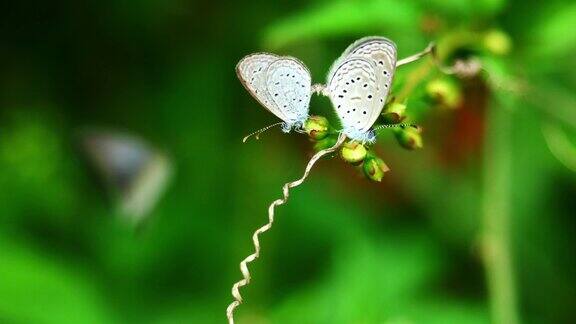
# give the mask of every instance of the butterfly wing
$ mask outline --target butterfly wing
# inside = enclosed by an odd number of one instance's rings
[[[308,116],[311,88],[311,77],[309,72],[303,63],[294,58],[288,57],[279,57],[273,54],[261,53],[245,56],[238,64],[236,68],[237,74],[242,83],[255,99],[267,109],[286,123],[285,131],[289,129],[297,123],[303,123]]]
[[[381,112],[385,103],[390,90],[394,74],[397,57],[396,45],[391,41],[383,37],[372,36],[363,38],[355,42],[349,46],[331,68],[329,74],[329,82],[334,79],[335,75],[344,63],[354,58],[360,58],[372,62],[373,73],[377,81],[374,89],[370,89],[373,101],[371,103],[371,110],[367,112],[366,121],[367,125],[366,133],[376,120]],[[361,136],[356,137],[365,137],[369,134],[365,134]],[[360,124],[364,123],[361,120]]]
[[[395,43],[385,37],[375,36],[368,36],[360,39],[348,46],[340,57],[332,66],[330,70],[329,77],[330,77],[336,67],[341,64],[341,62],[351,56],[358,56],[373,60],[376,64],[381,75],[384,75],[388,79],[392,80],[393,74],[387,74],[394,71],[397,59],[397,52]],[[384,74],[385,70],[389,73]]]
[[[271,99],[285,117],[284,121],[288,123],[288,125],[301,124],[308,118],[310,98],[311,94],[311,76],[309,71],[302,62],[294,58],[288,57],[283,57],[269,64],[266,74],[266,88]]]
[[[282,120],[286,120],[286,117],[270,97],[266,88],[266,77],[267,69],[272,62],[276,61],[279,57],[273,54],[263,53],[257,53],[246,56],[237,64],[236,69],[237,75],[243,85],[254,98],[264,107]]]
[[[353,139],[362,141],[371,140],[369,131],[378,116],[383,104],[383,98],[379,96],[378,87],[379,78],[376,73],[377,69],[373,61],[360,57],[350,57],[342,62],[334,70],[331,78],[328,83],[329,96],[343,127],[344,134]]]
[[[363,38],[355,42],[346,49],[344,53],[345,57],[357,56],[373,60],[377,68],[377,74],[380,79],[380,85],[384,87],[385,97],[388,94],[394,74],[397,58],[397,51],[395,43],[387,38],[372,36]]]

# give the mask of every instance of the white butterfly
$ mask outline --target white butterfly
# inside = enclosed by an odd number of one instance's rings
[[[259,134],[269,128],[280,124],[286,133],[293,129],[299,131],[309,116],[309,105],[312,92],[317,92],[329,97],[340,120],[343,127],[341,132],[351,139],[363,142],[372,142],[376,139],[373,127],[385,104],[391,87],[396,67],[415,61],[427,54],[435,54],[433,42],[423,51],[397,62],[397,52],[395,43],[384,37],[372,36],[363,38],[351,44],[335,62],[328,73],[327,85],[312,85],[310,73],[304,64],[296,58],[279,56],[266,53],[251,54],[243,58],[236,67],[237,74],[243,85],[263,106],[282,120],[282,122],[264,128],[244,138],[244,142],[250,136]],[[382,125],[384,127],[405,125]]]
[[[385,37],[365,37],[355,42],[349,46],[331,68],[328,76],[326,92],[332,102],[343,127],[342,132],[351,139],[366,142],[371,142],[375,140],[375,135],[371,128],[383,109],[385,103],[390,90],[396,66],[396,45]]]
[[[247,55],[239,62],[236,68],[237,74],[241,82],[250,93],[256,99],[267,109],[283,121],[281,125],[284,132],[288,132],[292,129],[300,130],[309,115],[309,106],[311,94],[311,76],[309,71],[303,63],[296,58],[288,57],[280,57],[273,54],[263,53]]]

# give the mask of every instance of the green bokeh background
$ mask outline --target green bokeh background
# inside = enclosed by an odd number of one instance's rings
[[[576,321],[576,73],[574,69],[576,5],[573,1],[440,0],[296,1],[180,1],[7,1],[0,5],[0,323],[224,323],[232,284],[241,278],[237,263],[252,251],[251,233],[266,221],[267,204],[280,196],[282,183],[299,177],[314,149],[305,136],[272,130],[257,141],[241,144],[243,135],[277,120],[248,95],[237,79],[233,68],[239,59],[250,52],[267,51],[299,57],[310,68],[315,82],[322,82],[331,63],[351,41],[366,35],[384,35],[397,42],[400,58],[423,49],[430,40],[437,40],[440,48],[458,35],[499,30],[512,41],[512,49],[505,55],[479,49],[489,75],[519,87],[498,87],[488,81],[460,82],[464,103],[453,109],[441,109],[421,99],[427,80],[422,81],[407,102],[409,119],[423,126],[424,149],[406,152],[387,134],[380,137],[376,149],[391,169],[380,184],[371,182],[338,158],[322,160],[304,185],[294,190],[288,204],[279,208],[274,229],[262,237],[263,255],[251,267],[254,280],[242,292],[246,302],[238,308],[237,323],[501,323],[516,317],[523,323],[568,323]],[[85,127],[103,127],[137,135],[169,155],[174,177],[143,225],[135,227],[122,220],[116,208],[116,198],[81,148],[79,134]],[[482,251],[493,242],[508,252],[508,257],[491,262]],[[331,117],[329,100],[314,96],[311,111]],[[396,89],[424,62],[398,70]],[[463,46],[467,56],[483,41],[472,37],[472,44]],[[512,275],[501,280],[490,277],[501,270]],[[497,298],[510,286],[516,297]]]

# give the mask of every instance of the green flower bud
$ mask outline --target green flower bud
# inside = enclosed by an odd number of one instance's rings
[[[405,113],[406,109],[406,105],[393,101],[385,105],[384,110],[381,115],[385,124],[396,124],[402,122],[406,118]]]
[[[407,149],[412,150],[422,148],[423,146],[422,138],[420,134],[420,129],[413,127],[408,127],[406,128],[399,129],[395,132],[396,138],[401,146]]]
[[[460,90],[458,86],[452,79],[446,78],[438,78],[429,82],[426,86],[426,92],[429,98],[444,107],[453,109],[458,107],[462,101]]]
[[[341,150],[341,155],[344,160],[352,164],[357,165],[361,163],[365,158],[367,154],[367,150],[366,150],[365,146],[357,142],[352,141],[344,144]]]
[[[508,34],[498,29],[495,29],[490,31],[485,34],[482,41],[483,45],[487,50],[496,55],[505,55],[509,53],[512,47],[512,42]]]
[[[386,172],[390,170],[383,160],[377,157],[371,157],[364,161],[363,168],[365,175],[370,179],[374,181],[380,182]]]
[[[311,139],[316,140],[320,140],[324,138],[328,135],[329,131],[328,131],[330,126],[328,121],[325,117],[319,116],[311,116],[304,122],[304,129]]]

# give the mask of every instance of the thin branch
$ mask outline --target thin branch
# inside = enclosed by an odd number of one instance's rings
[[[511,203],[511,151],[512,147],[511,140],[512,120],[511,111],[493,103],[488,112],[486,144],[484,155],[484,177],[482,223],[481,238],[482,238],[483,256],[492,318],[492,322],[496,324],[519,324],[519,316],[517,310],[517,299],[515,287],[514,271],[510,241]]]
[[[248,268],[248,264],[252,262],[258,258],[260,254],[260,248],[259,235],[267,231],[272,227],[274,220],[274,213],[275,207],[285,204],[288,201],[290,189],[298,186],[303,183],[308,176],[312,168],[319,159],[324,156],[337,150],[347,137],[341,133],[336,143],[331,147],[317,152],[309,161],[306,167],[303,175],[300,179],[284,184],[283,189],[283,197],[272,202],[268,210],[268,223],[256,230],[252,236],[255,252],[240,262],[240,269],[244,278],[235,283],[232,288],[232,294],[235,300],[227,307],[227,317],[230,324],[234,324],[234,311],[243,301],[239,288],[248,285],[251,279],[251,275]]]

